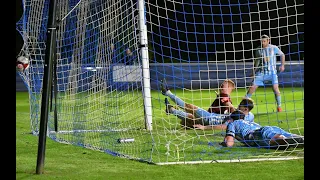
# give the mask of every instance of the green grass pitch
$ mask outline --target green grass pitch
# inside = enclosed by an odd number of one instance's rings
[[[258,175],[260,179],[269,179],[278,178],[281,174],[281,179],[303,179],[304,175],[303,171],[304,163],[304,159],[296,160],[262,162],[240,163],[223,163],[188,165],[178,165],[156,166],[120,158],[96,151],[89,150],[81,147],[58,143],[48,138],[47,143],[45,166],[45,171],[43,175],[35,175],[36,160],[37,154],[37,137],[30,134],[29,106],[28,93],[17,93],[17,116],[17,133],[16,149],[17,159],[16,174],[18,179],[53,179],[57,178],[70,179],[138,179],[144,178],[163,179],[192,179],[196,178],[203,179],[255,179]],[[284,113],[278,113],[274,112],[275,106],[272,91],[261,88],[252,96],[257,104],[253,112],[257,122],[264,125],[271,124],[290,129],[296,133],[304,134],[303,123],[303,89],[299,88],[291,88],[281,89]],[[173,116],[164,115],[163,96],[157,92],[152,92],[153,102],[153,110],[154,116],[160,118],[154,118],[154,124],[158,131],[163,131],[164,128],[178,123],[177,119]],[[181,90],[175,92],[187,101],[206,108],[211,102],[215,95],[211,92],[201,91],[190,92]],[[233,93],[233,103],[237,104],[245,92],[240,90]],[[205,142],[213,136],[206,137],[205,132],[188,130],[188,136],[191,136],[202,133]],[[163,123],[163,118],[169,119],[167,124]],[[161,176],[153,176],[157,173],[161,173]],[[175,128],[182,132],[177,125]],[[233,173],[229,174],[231,168]],[[177,139],[181,140],[182,136]]]

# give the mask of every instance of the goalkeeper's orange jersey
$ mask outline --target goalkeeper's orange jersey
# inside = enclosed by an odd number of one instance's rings
[[[222,93],[218,95],[217,96],[216,98],[209,108],[208,111],[210,113],[224,114],[227,109],[228,113],[230,113],[230,107],[229,107],[220,101],[223,99],[221,98],[228,97],[228,100],[225,102],[229,102],[232,103],[230,96],[227,94],[222,94]]]

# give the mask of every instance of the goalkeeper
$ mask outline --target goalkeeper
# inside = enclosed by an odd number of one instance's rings
[[[227,147],[232,147],[234,144],[234,139],[236,139],[245,145],[250,147],[269,148],[275,148],[284,149],[290,147],[304,147],[304,136],[302,136],[290,133],[276,126],[262,126],[254,122],[243,121],[244,116],[245,116],[243,112],[239,110],[235,110],[229,117],[226,123],[227,125],[226,134],[224,140],[225,141],[220,144]]]

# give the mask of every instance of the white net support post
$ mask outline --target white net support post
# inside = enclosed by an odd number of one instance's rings
[[[142,66],[143,80],[144,106],[145,110],[146,128],[148,130],[152,130],[152,113],[151,94],[150,75],[149,60],[148,49],[148,45],[146,20],[145,13],[146,15],[145,8],[145,1],[143,0],[139,0],[138,3],[139,11],[139,18],[140,38],[141,56]]]

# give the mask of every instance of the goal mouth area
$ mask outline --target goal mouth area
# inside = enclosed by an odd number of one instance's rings
[[[201,164],[224,163],[238,163],[251,162],[272,161],[276,161],[293,160],[304,159],[304,154],[303,149],[301,149],[302,153],[298,156],[290,156],[293,152],[297,152],[297,150],[293,151],[283,150],[274,150],[274,152],[278,152],[278,154],[276,153],[267,153],[263,155],[249,156],[242,158],[234,156],[234,158],[226,159],[209,159],[204,160],[200,158],[197,158],[193,160],[178,160],[172,159],[169,161],[161,161],[157,162],[156,163],[154,159],[151,158],[154,156],[150,156],[150,158],[144,158],[136,157],[135,155],[131,155],[127,153],[119,152],[109,149],[104,149],[100,147],[96,147],[91,145],[78,143],[76,144],[69,141],[62,141],[53,138],[53,140],[57,141],[60,143],[74,145],[78,146],[97,151],[122,158],[130,160],[132,160],[153,165],[160,165],[158,166],[167,165],[180,165],[197,164]],[[149,152],[151,153],[155,151],[155,149],[154,149]],[[285,155],[284,152],[288,152]],[[255,147],[250,147],[253,148],[257,148]]]
[[[117,142],[118,137],[125,137],[120,133],[130,129],[113,129],[113,131],[109,130],[89,130],[67,131],[59,131],[61,132],[50,131],[49,137],[55,141],[66,144],[74,145],[102,152],[110,155],[128,159],[129,160],[135,160],[144,163],[159,165],[191,164],[212,163],[230,163],[245,162],[285,160],[289,160],[302,159],[304,155],[304,148],[296,148],[292,146],[284,149],[279,148],[275,149],[269,149],[244,146],[241,142],[236,141],[235,147],[231,148],[219,146],[217,141],[215,138],[215,142],[194,142],[193,149],[178,149],[180,148],[173,149],[178,146],[172,144],[170,150],[163,147],[168,144],[162,144],[156,143],[151,139],[145,139],[142,137],[133,136],[134,142],[124,143]],[[97,136],[104,136],[100,133],[108,132],[115,133],[114,137],[109,137],[108,142],[115,145],[102,148],[98,144],[87,142],[85,138],[83,141],[71,142],[64,138],[64,136],[59,136],[59,134],[69,136],[70,133],[85,133],[89,132],[97,132]],[[132,147],[144,153],[144,156],[140,157],[130,151]],[[218,138],[219,134],[214,134],[212,135],[208,135]],[[151,149],[149,148],[145,149],[146,144],[150,144]]]

